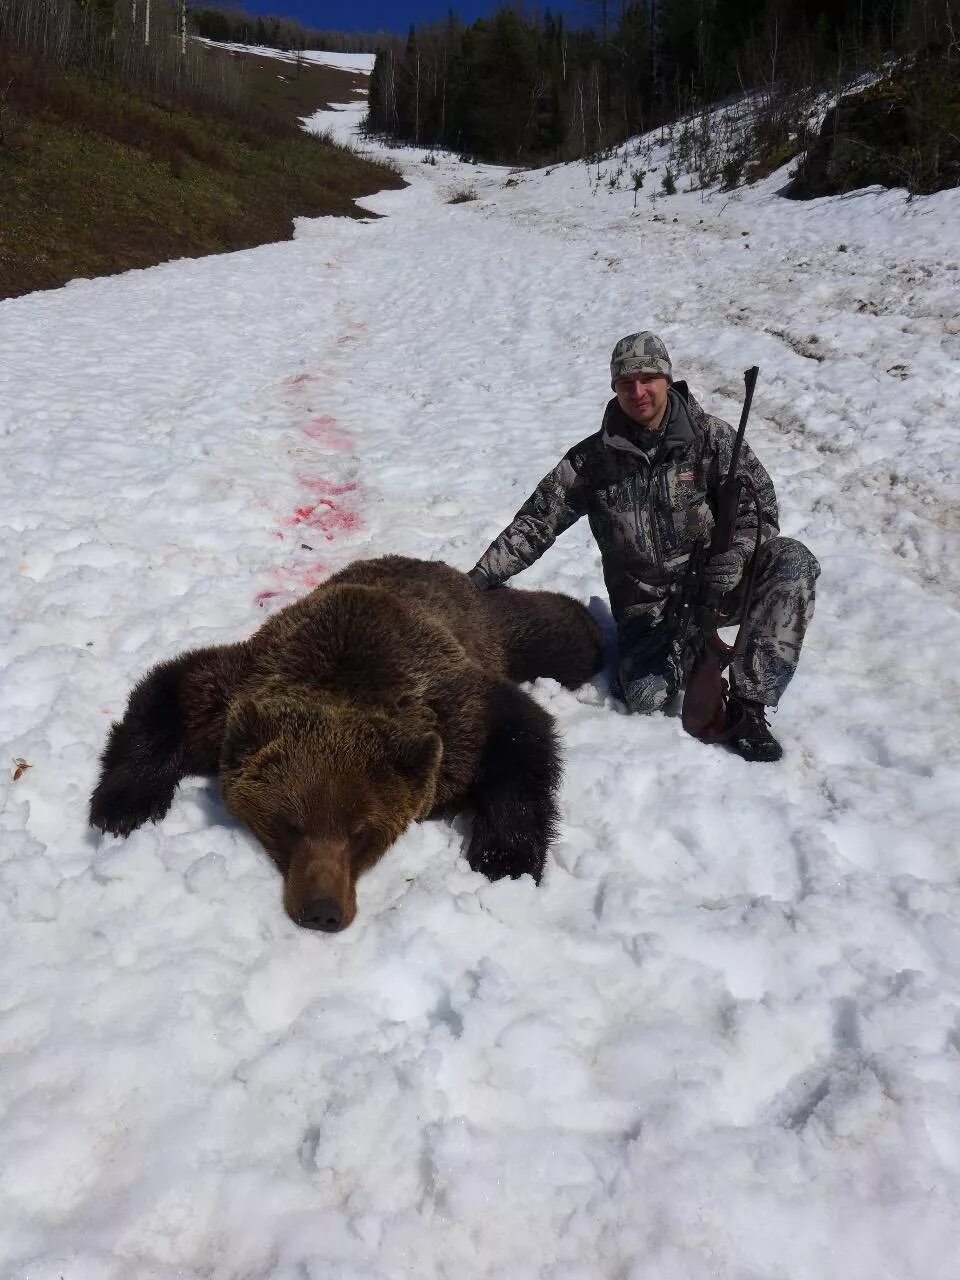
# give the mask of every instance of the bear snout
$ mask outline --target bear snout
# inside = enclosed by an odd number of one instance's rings
[[[338,932],[344,927],[342,910],[340,904],[333,898],[322,898],[305,903],[301,909],[300,916],[297,922],[300,926],[309,929],[327,932]]]
[[[284,894],[284,904],[291,919],[300,927],[327,932],[338,932],[352,923],[356,913],[355,877],[351,863],[351,851],[348,839],[303,837],[292,847]]]

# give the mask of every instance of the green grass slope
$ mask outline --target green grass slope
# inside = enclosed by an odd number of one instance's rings
[[[243,110],[191,109],[122,83],[47,65],[37,58],[0,50],[0,299],[60,285],[71,279],[108,274],[173,258],[233,250],[291,238],[294,217],[328,215],[364,216],[353,202],[357,196],[404,184],[396,172],[301,131],[296,120],[332,100],[348,101],[358,80],[349,73],[323,68],[302,68],[265,58],[245,59]],[[211,50],[211,59],[231,56]]]

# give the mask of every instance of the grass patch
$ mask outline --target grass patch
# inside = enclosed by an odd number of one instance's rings
[[[447,204],[460,204],[477,200],[478,196],[474,189],[466,187],[462,187],[453,191],[446,201]]]
[[[295,120],[325,105],[332,90],[348,99],[343,85],[308,68],[300,78],[278,82],[274,98],[270,75],[296,75],[296,67],[276,60],[252,59],[271,66],[252,70],[243,109],[187,108],[120,82],[76,71],[61,71],[30,55],[0,50],[0,86],[5,87],[0,148],[0,299],[60,285],[71,279],[108,274],[173,258],[239,249],[291,238],[294,217],[328,215],[365,216],[353,202],[359,196],[405,184],[395,171],[364,160],[349,150],[302,132]]]
[[[332,104],[355,101],[368,88],[369,76],[338,68],[306,63],[299,65],[272,57],[235,53],[208,45],[207,53],[210,58],[229,58],[242,68],[244,98],[259,115],[265,114],[295,123],[300,119],[322,109],[329,109]]]

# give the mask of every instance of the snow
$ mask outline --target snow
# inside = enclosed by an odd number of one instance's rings
[[[257,45],[250,45],[233,42],[214,41],[201,37],[197,37],[200,43],[232,53],[255,55],[259,57],[267,57],[294,64],[298,61],[336,68],[356,73],[370,75],[376,58],[376,53],[364,53],[342,52],[308,49],[302,51],[273,49]]]
[[[379,221],[301,220],[294,241],[72,285],[0,304],[3,562],[1,692],[8,766],[0,815],[0,1275],[16,1280],[398,1280],[824,1280],[954,1280],[960,1239],[960,894],[958,883],[958,470],[960,191],[908,202],[901,191],[791,205],[775,197],[784,172],[733,196],[692,192],[638,201],[581,165],[523,174],[396,151],[411,187],[366,200]],[[711,412],[737,419],[744,367],[760,364],[749,439],[777,482],[785,533],[805,539],[823,563],[817,611],[798,674],[773,724],[787,751],[780,766],[752,766],[684,736],[676,714],[642,720],[620,714],[602,679],[574,694],[541,680],[532,692],[557,718],[565,746],[564,823],[542,883],[488,883],[465,866],[466,820],[419,825],[360,884],[358,921],[337,937],[299,931],[282,912],[279,878],[251,837],[224,814],[213,782],[186,782],[167,820],[119,842],[88,830],[85,811],[106,729],[142,672],[181,649],[235,640],[350,559],[396,551],[470,566],[562,452],[598,424],[614,340],[649,325],[665,335],[678,370]],[[570,592],[606,616],[598,553],[579,524],[518,581]],[[310,125],[351,135],[361,107],[320,114]],[[477,200],[446,204],[464,186]],[[14,757],[33,765],[14,782]]]

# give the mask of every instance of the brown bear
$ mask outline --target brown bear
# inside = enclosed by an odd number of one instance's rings
[[[376,863],[413,820],[466,806],[476,813],[468,863],[492,879],[529,873],[538,882],[555,827],[561,764],[552,717],[513,682],[547,675],[574,689],[602,666],[601,628],[581,604],[561,594],[503,588],[481,593],[463,573],[441,563],[393,556],[355,563],[267,621],[251,638],[238,644],[194,650],[157,666],[133,689],[123,720],[113,724],[102,758],[102,774],[90,802],[90,822],[102,831],[125,836],[146,821],[164,817],[180,780],[190,774],[218,774],[225,807],[250,828],[278,865],[285,879],[284,908],[303,927],[333,932],[349,926],[356,914],[356,877]]]

